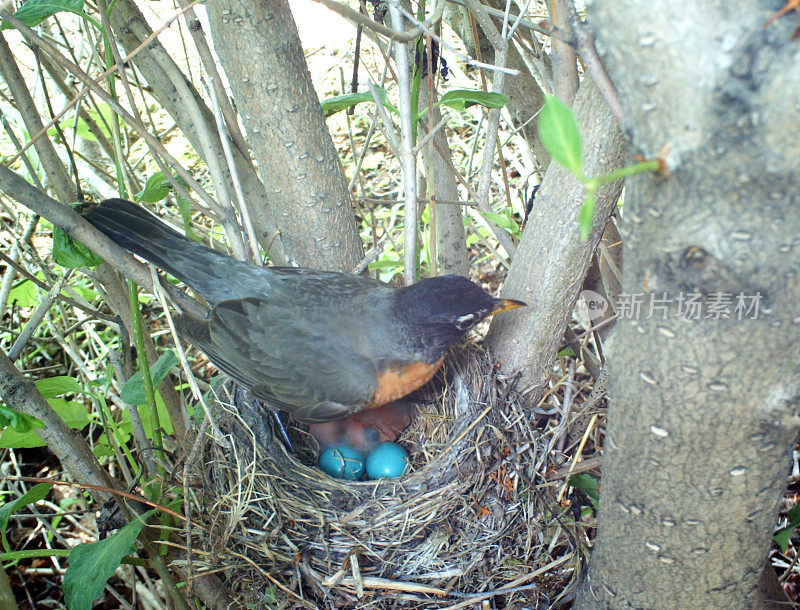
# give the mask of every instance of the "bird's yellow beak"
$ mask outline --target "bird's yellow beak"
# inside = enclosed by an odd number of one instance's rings
[[[497,299],[494,308],[489,315],[493,315],[499,313],[510,310],[515,308],[527,306],[526,303],[518,300],[508,299]]]

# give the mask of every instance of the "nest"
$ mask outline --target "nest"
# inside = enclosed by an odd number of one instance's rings
[[[253,402],[239,400],[231,390],[220,392],[220,428],[231,436],[232,450],[210,443],[201,464],[206,506],[193,512],[203,534],[193,537],[192,570],[220,572],[232,591],[250,603],[257,599],[265,607],[395,607],[400,606],[467,607],[492,597],[492,603],[538,605],[563,587],[568,576],[540,578],[554,554],[546,546],[546,531],[559,525],[552,486],[537,484],[536,472],[543,472],[547,453],[538,441],[542,434],[530,409],[523,408],[513,380],[502,378],[486,350],[469,343],[454,348],[434,381],[414,395],[418,415],[399,441],[410,451],[413,469],[399,479],[359,482],[337,480],[327,476],[302,455],[292,457],[265,427],[263,411],[251,412]]]

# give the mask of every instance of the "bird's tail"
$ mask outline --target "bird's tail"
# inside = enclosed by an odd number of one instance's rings
[[[213,304],[221,299],[220,287],[226,284],[226,267],[230,274],[230,265],[243,264],[185,237],[140,206],[124,199],[108,199],[99,204],[84,209],[83,216],[91,224],[120,246],[160,267],[192,287]]]

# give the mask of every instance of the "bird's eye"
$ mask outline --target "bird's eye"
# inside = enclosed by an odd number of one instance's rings
[[[477,318],[475,314],[470,313],[462,316],[456,319],[454,324],[458,330],[466,330],[472,327],[477,322]]]

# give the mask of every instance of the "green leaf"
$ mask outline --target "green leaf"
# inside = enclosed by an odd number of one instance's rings
[[[492,221],[499,227],[505,229],[515,236],[521,233],[519,226],[510,214],[510,209],[505,214],[501,214],[490,212],[481,212],[483,216]]]
[[[120,565],[124,556],[135,553],[136,549],[135,542],[141,532],[144,525],[143,518],[154,511],[150,511],[140,519],[135,519],[118,531],[105,539],[94,543],[80,544],[73,549],[69,556],[69,565],[63,579],[66,606],[71,610],[91,610],[93,601],[101,594],[107,581]]]
[[[6,532],[8,521],[12,513],[16,511],[20,507],[35,503],[45,498],[49,492],[52,486],[51,484],[40,483],[31,488],[23,495],[15,500],[0,507],[0,534],[3,546],[6,552],[11,552],[6,536]]]
[[[18,307],[26,308],[35,306],[39,301],[39,296],[35,285],[32,281],[25,279],[16,285],[9,293],[9,301],[12,302],[16,301]]]
[[[788,526],[780,529],[773,535],[773,540],[781,549],[783,553],[786,553],[792,536],[795,529],[796,528],[792,526]]]
[[[381,260],[375,261],[369,264],[369,269],[376,269],[397,268],[402,266],[403,262],[399,260],[385,259]]]
[[[800,504],[796,504],[787,514],[787,523],[795,527],[800,526]]]
[[[109,105],[101,102],[99,104],[100,112],[98,113],[93,107],[86,110],[87,114],[94,119],[98,129],[107,137],[111,136],[108,126],[112,121],[111,117],[114,112]],[[95,134],[90,130],[89,126],[82,116],[78,116],[78,123],[75,132],[78,136],[88,141],[97,141]],[[75,124],[75,117],[70,117],[60,123],[61,128],[65,131],[72,130]],[[59,133],[55,126],[47,131],[48,135],[54,137]]]
[[[99,130],[107,137],[112,137],[108,126],[112,124],[112,116],[114,112],[108,104],[103,102],[98,102],[99,114],[93,107],[86,110],[89,117],[93,118]],[[88,124],[80,117],[78,124],[77,131],[77,135],[89,141],[98,141],[93,132],[89,129]]]
[[[29,0],[20,6],[13,15],[30,27],[38,25],[47,18],[59,12],[71,12],[79,15],[83,15],[83,0]],[[13,29],[12,25],[4,20],[0,29]]]
[[[162,171],[157,171],[149,177],[143,189],[135,195],[134,200],[137,203],[145,202],[146,203],[154,203],[162,200],[168,196],[172,189],[172,185]]]
[[[35,381],[35,384],[40,393],[46,398],[54,398],[63,394],[82,393],[87,393],[75,378],[64,376],[56,376]]]
[[[540,113],[538,120],[538,127],[541,140],[550,155],[560,164],[576,176],[581,182],[585,181],[582,169],[582,143],[578,125],[570,108],[556,97],[552,96],[547,96],[546,102]]]
[[[353,93],[332,97],[321,101],[321,105],[323,113],[326,118],[340,111],[351,107],[363,102],[374,102],[374,99],[370,91],[359,93]],[[398,114],[397,108],[388,101],[386,91],[380,87],[375,86],[375,89],[384,106],[396,114]]]
[[[462,111],[467,108],[475,105],[479,105],[489,108],[503,108],[509,100],[507,96],[494,92],[489,92],[480,90],[460,89],[454,89],[446,92],[436,104],[449,107],[455,110]]]
[[[567,347],[562,350],[558,352],[557,357],[567,357],[574,356],[575,354],[571,347]]]
[[[16,432],[25,433],[29,432],[35,428],[39,428],[43,427],[43,422],[32,416],[22,413],[4,405],[0,405],[0,428],[4,428],[9,427]]]
[[[368,92],[346,94],[325,99],[321,103],[323,113],[326,118],[338,112],[349,108],[363,102],[373,101],[372,93]]]
[[[69,428],[81,429],[89,423],[89,416],[85,406],[80,403],[56,398],[52,398],[47,401]],[[0,448],[30,448],[44,446],[44,442],[34,430],[26,432],[19,432],[11,428],[6,428],[0,435]]]
[[[172,434],[174,430],[172,424],[169,413],[164,402],[160,392],[156,391],[155,398],[158,416],[158,423],[162,431],[167,434]],[[138,409],[145,433],[148,438],[153,438],[153,431],[156,423],[149,409],[146,405],[142,405],[135,407]]]
[[[191,202],[178,192],[176,196],[186,235],[189,238],[200,243],[203,243],[203,239],[195,233],[191,226],[192,206]],[[182,182],[184,181],[179,175],[177,179]]]
[[[103,262],[103,260],[92,252],[84,245],[74,240],[61,230],[61,229],[54,227],[53,234],[53,248],[52,255],[54,260],[63,267],[68,268],[93,267]]]
[[[596,508],[599,508],[599,499],[600,499],[598,479],[590,474],[588,473],[581,473],[570,476],[568,483],[571,486],[581,490],[588,496]]]
[[[53,226],[53,246],[52,255],[54,260],[63,267],[68,268],[93,267],[103,262],[103,259],[91,252],[87,247],[71,238],[58,227]],[[82,204],[74,204],[70,207],[74,209]]]
[[[589,192],[586,199],[582,205],[578,215],[579,226],[582,240],[587,241],[592,227],[595,205],[595,199],[594,192]]]
[[[133,405],[146,405],[146,396],[141,374],[137,372],[122,386],[120,393],[120,397],[125,403]],[[167,350],[150,368],[151,377],[154,386],[157,386],[167,375],[173,367],[179,363],[177,356],[173,350]]]
[[[800,526],[800,504],[796,504],[787,514],[787,525],[779,530],[773,535],[773,539],[778,546],[782,549],[782,552],[786,553],[792,536],[796,528]]]

